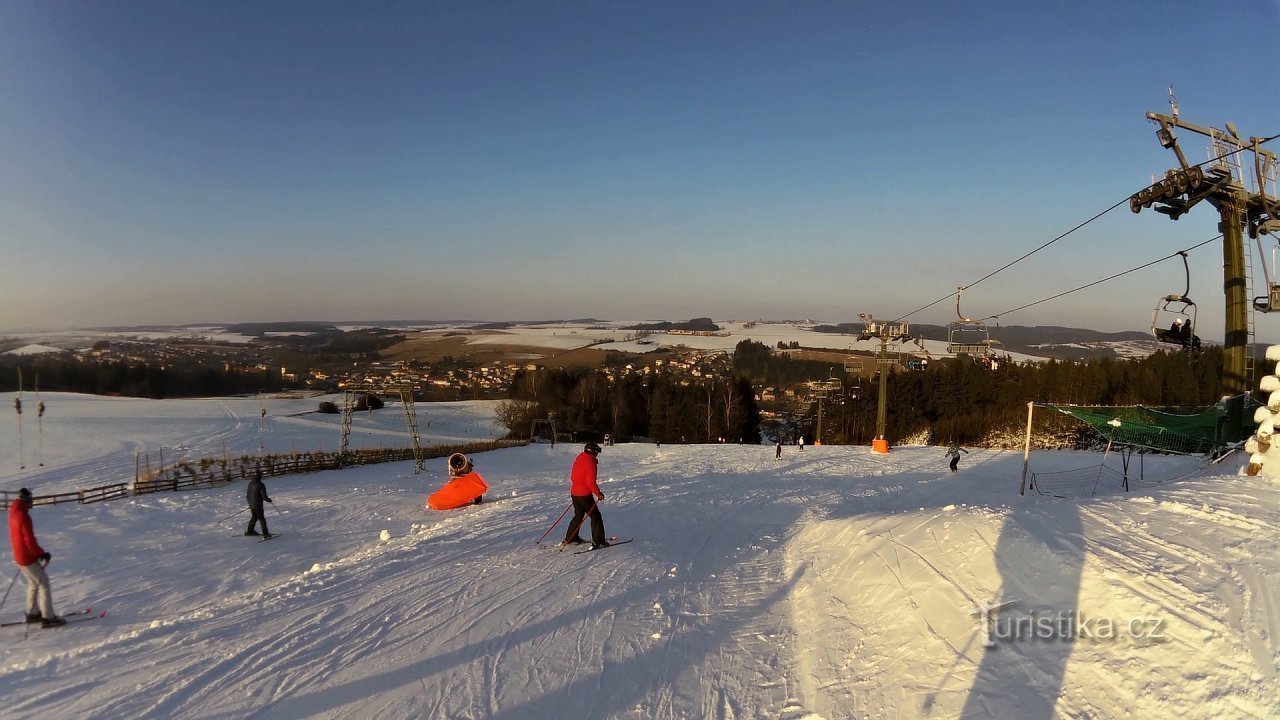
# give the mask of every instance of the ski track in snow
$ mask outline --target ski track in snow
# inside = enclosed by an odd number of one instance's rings
[[[13,717],[142,718],[660,718],[819,720],[912,717],[1274,717],[1279,713],[1280,492],[1266,479],[1216,474],[1133,493],[1072,502],[1017,495],[1021,454],[974,450],[951,476],[940,448],[897,448],[886,457],[847,447],[788,448],[777,462],[770,446],[609,446],[600,457],[606,529],[636,542],[584,556],[555,550],[568,517],[539,546],[533,543],[567,504],[567,472],[579,446],[531,445],[477,455],[477,467],[492,486],[486,503],[443,513],[425,512],[420,504],[442,482],[439,467],[415,476],[411,461],[271,479],[267,519],[280,538],[264,544],[243,536],[244,486],[150,495],[94,505],[37,508],[33,513],[39,539],[56,557],[49,570],[58,607],[69,612],[83,602],[109,615],[73,628],[9,632],[0,649],[0,690]],[[65,402],[67,414],[81,406],[83,442],[49,452],[58,464],[35,474],[0,473],[0,482],[74,486],[90,476],[132,471],[132,449],[171,444],[189,454],[255,450],[260,444],[336,442],[336,419],[299,416],[314,400],[276,406],[260,430],[256,398],[127,405],[129,412],[158,419],[119,428],[125,443],[92,435],[110,411],[79,395]],[[1078,609],[1094,617],[1161,619],[1163,641],[1003,641],[991,647],[973,611],[976,604],[1015,601],[999,617]],[[483,437],[485,406],[423,410],[458,437]],[[1056,469],[1098,462],[1097,454],[1043,453],[1032,460]],[[366,417],[369,429],[394,436],[401,417],[394,408]],[[1149,472],[1194,469],[1185,458],[1147,458]]]

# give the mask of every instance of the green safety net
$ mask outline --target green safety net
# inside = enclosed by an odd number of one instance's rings
[[[1248,395],[1223,399],[1216,405],[1189,413],[1183,413],[1140,406],[1082,406],[1035,403],[1040,407],[1052,409],[1082,421],[1113,443],[1171,453],[1191,455],[1213,455],[1246,439],[1253,431],[1252,410],[1260,404]],[[1230,424],[1228,415],[1233,406],[1244,413],[1245,422]]]

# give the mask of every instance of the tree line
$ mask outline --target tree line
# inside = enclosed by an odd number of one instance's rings
[[[822,403],[822,433],[818,437],[819,403],[803,391],[806,381],[833,379],[830,363],[792,359],[756,341],[744,340],[735,347],[728,378],[695,378],[667,373],[646,376],[628,375],[611,382],[605,373],[594,370],[536,370],[517,374],[499,416],[514,436],[527,437],[535,421],[555,417],[557,430],[579,439],[609,434],[620,440],[643,436],[661,442],[760,442],[762,429],[770,440],[789,442],[801,436],[831,444],[868,444],[876,436],[879,378],[838,373],[840,390],[828,392]],[[1027,402],[1088,405],[1141,405],[1175,411],[1203,408],[1220,400],[1222,353],[1217,347],[1208,348],[1192,362],[1184,352],[1159,352],[1142,359],[1099,358],[1082,362],[1052,360],[1036,363],[1000,363],[995,370],[966,357],[936,359],[923,370],[894,368],[887,379],[886,437],[893,443],[906,439],[981,445],[1002,434],[1019,437],[1027,418]],[[761,410],[756,398],[764,387],[797,389],[801,399],[767,404],[777,419],[761,422]]]
[[[24,378],[24,390],[31,392],[38,386],[40,390],[150,398],[204,397],[278,391],[297,386],[283,380],[278,373],[211,366],[194,363],[158,364],[85,362],[78,359],[59,355],[47,355],[24,360],[20,364]],[[17,390],[17,362],[0,360],[0,388]]]
[[[1206,408],[1221,399],[1222,351],[1217,347],[1204,350],[1193,363],[1185,353],[1161,351],[1142,359],[1099,358],[1081,362],[1051,360],[1035,364],[1001,363],[996,371],[965,357],[934,360],[925,370],[892,372],[887,379],[886,438],[893,443],[909,438],[977,445],[989,443],[992,436],[1013,434],[1025,427],[1028,402],[1106,406],[1142,405],[1175,412]],[[875,437],[879,392],[878,378],[854,379],[846,376],[842,381],[844,392],[839,401],[825,403],[823,442],[867,444]],[[816,403],[803,410],[802,430],[813,438],[816,431]]]
[[[668,373],[649,375],[625,375],[613,381],[602,371],[586,369],[543,369],[518,372],[509,389],[509,399],[499,407],[499,419],[515,437],[529,437],[537,421],[554,420],[555,432],[577,439],[601,439],[605,434],[622,441],[642,436],[660,442],[713,442],[756,443],[760,442],[760,414],[751,380],[742,374],[724,378],[698,378]]]

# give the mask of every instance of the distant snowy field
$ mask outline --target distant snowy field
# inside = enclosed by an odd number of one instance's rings
[[[598,349],[644,353],[658,348],[682,346],[694,349],[731,351],[739,342],[749,339],[773,347],[794,342],[809,348],[871,352],[878,350],[878,341],[858,341],[850,335],[814,331],[812,323],[758,323],[749,328],[745,322],[720,322],[720,327],[729,335],[709,336],[657,333],[641,340],[623,340],[636,331],[624,329],[644,321],[617,321],[605,323],[561,323],[541,325],[516,326],[496,331],[475,331],[465,339],[469,345],[515,345],[566,351],[591,345]],[[85,349],[100,339],[168,340],[173,339],[205,339],[235,343],[249,343],[253,337],[226,332],[220,327],[165,330],[75,330],[19,333],[14,335],[31,344],[9,352],[26,355],[50,349]],[[919,345],[911,341],[894,347],[904,352],[939,358],[948,357],[946,341],[923,340]],[[411,333],[417,330],[470,332],[475,325],[453,326],[432,325],[402,329]],[[1015,361],[1032,361],[1044,358],[1018,353],[1007,353]],[[339,329],[354,330],[369,326],[343,325]],[[993,331],[991,337],[998,340],[998,331]],[[273,337],[288,333],[268,333]]]
[[[32,510],[37,536],[54,557],[49,572],[60,611],[90,606],[107,617],[60,629],[0,628],[0,692],[6,717],[77,718],[615,718],[818,719],[883,718],[1263,718],[1280,716],[1280,492],[1271,482],[1182,458],[1146,457],[1144,475],[1171,481],[1136,493],[1071,502],[1017,494],[1022,455],[972,449],[952,476],[938,447],[902,447],[883,457],[860,447],[787,448],[778,462],[769,446],[607,446],[600,458],[606,528],[636,542],[580,556],[534,545],[567,504],[567,471],[579,447],[535,445],[480,454],[473,459],[491,486],[487,504],[441,513],[422,510],[423,499],[443,482],[443,460],[417,476],[407,461],[269,480],[271,542],[244,537],[244,485]],[[42,467],[37,466],[34,415],[24,414],[21,471],[13,415],[0,432],[0,485],[45,490],[132,478],[133,452],[163,446],[194,455],[337,445],[337,417],[308,415],[316,400],[271,400],[265,425],[256,398],[150,401],[46,393]],[[496,436],[491,405],[420,404],[437,437]],[[401,445],[396,407],[357,417],[352,439]],[[1097,465],[1100,454],[1035,452],[1030,462],[1036,471]],[[1070,640],[1048,622],[1074,610],[1087,631]],[[21,582],[0,611],[4,621],[21,617]],[[975,606],[1012,602],[993,614],[990,633]]]

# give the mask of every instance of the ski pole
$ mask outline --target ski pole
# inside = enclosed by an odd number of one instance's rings
[[[275,506],[274,502],[270,502],[267,504],[269,504],[275,509],[276,509],[279,514],[283,515],[283,512],[279,510],[279,508]]]
[[[7,598],[17,578],[19,573],[21,572],[21,567],[15,573],[4,595],[3,599],[0,599],[0,609],[7,602]]]
[[[573,505],[571,502],[556,520],[543,534],[534,544],[540,544],[541,541],[546,538],[548,534],[552,531],[567,514]]]
[[[248,506],[233,514],[225,517],[219,520],[218,522],[223,522],[241,514],[247,510],[248,510]]]
[[[582,525],[596,508],[600,500],[597,498],[591,507],[579,522],[566,537],[576,536],[577,533]],[[558,551],[562,552],[566,544],[562,544]]]

